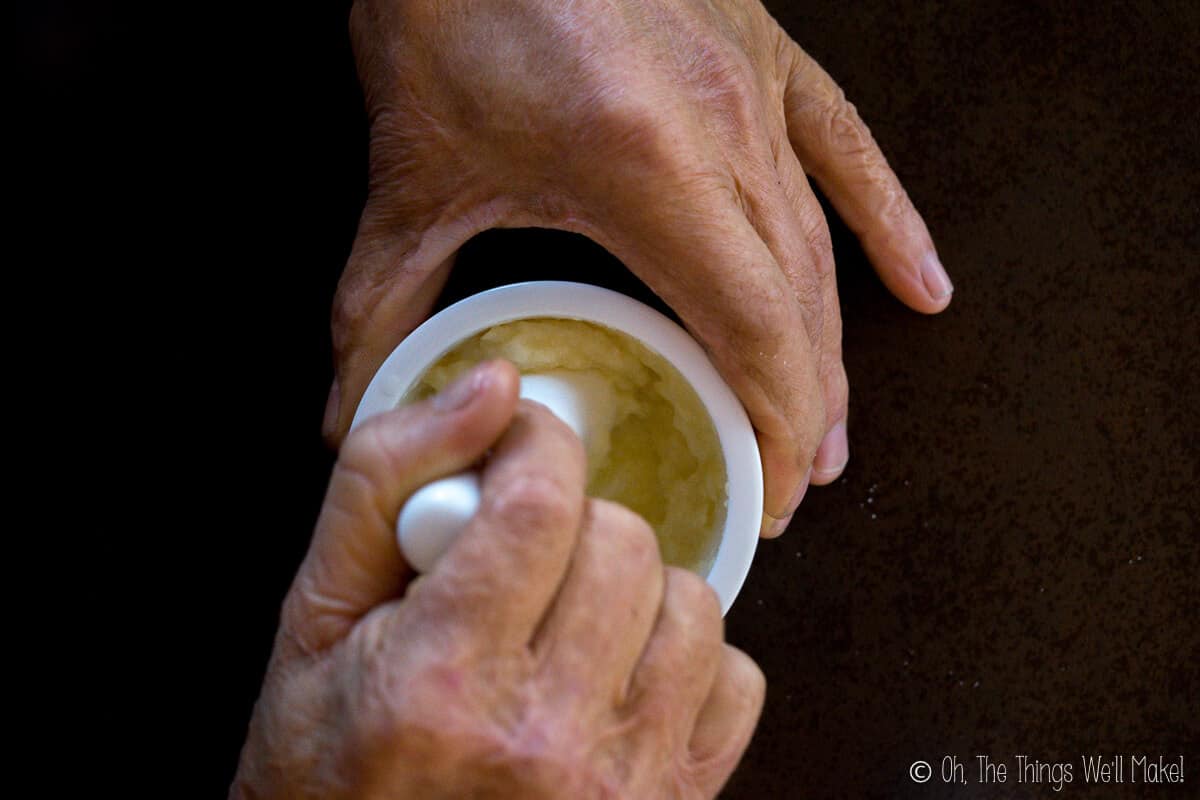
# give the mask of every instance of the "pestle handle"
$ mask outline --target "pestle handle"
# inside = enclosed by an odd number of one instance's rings
[[[397,521],[397,540],[404,558],[419,572],[428,572],[476,513],[480,503],[480,481],[478,473],[469,471],[431,482],[414,493],[403,506]],[[586,442],[588,411],[583,387],[572,380],[570,373],[557,373],[552,375],[538,374],[521,376],[519,397],[538,402],[546,406]]]

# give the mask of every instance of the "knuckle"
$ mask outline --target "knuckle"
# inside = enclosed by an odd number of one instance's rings
[[[639,167],[659,167],[664,163],[670,163],[673,151],[672,140],[668,130],[669,116],[641,97],[639,93],[605,86],[592,91],[588,100],[579,111],[578,121],[571,125],[584,140],[605,152],[619,154],[620,162]]]
[[[799,464],[805,471],[811,463],[827,430],[826,421],[828,417],[823,399],[818,396],[813,404],[814,410],[810,417],[804,421],[801,431],[801,439],[799,451]]]
[[[280,612],[279,640],[286,643],[295,652],[307,657],[315,656],[320,650],[319,644],[312,639],[309,622],[313,608],[311,582],[307,572],[302,572],[285,597]]]
[[[791,36],[779,25],[772,20],[770,28],[770,39],[777,74],[785,83],[794,74],[803,72],[806,67],[807,55]]]
[[[741,286],[737,288],[737,295],[717,300],[725,312],[722,319],[729,328],[728,341],[738,343],[741,349],[762,353],[771,353],[779,349],[783,341],[779,333],[790,330],[798,321],[795,317],[798,313],[791,289],[782,282],[773,281],[754,286]]]
[[[824,384],[824,401],[826,418],[830,424],[835,423],[845,417],[848,411],[849,387],[847,374],[839,358],[826,377]]]
[[[674,612],[687,621],[687,629],[693,633],[693,638],[712,645],[723,640],[723,626],[719,600],[716,593],[706,581],[691,571],[675,567],[667,567],[665,596]]]
[[[582,441],[571,429],[568,425],[546,406],[540,403],[523,399],[520,404],[521,412],[532,426],[547,432],[556,437],[566,446],[569,458],[581,460],[585,459],[585,451]]]
[[[794,486],[788,487],[793,491],[798,489],[804,473],[814,457],[826,431],[826,416],[825,403],[821,387],[815,382],[803,388],[803,395],[796,398],[796,406],[790,417],[790,426],[788,432],[788,443],[795,460]]]
[[[833,244],[828,222],[819,205],[814,201],[798,214],[802,235],[809,246],[815,258],[819,275],[831,275],[834,264],[833,251]]]
[[[819,134],[830,151],[843,161],[853,165],[861,180],[871,188],[871,203],[874,216],[885,229],[906,223],[912,215],[912,205],[906,193],[853,104],[846,99],[842,90],[838,88],[834,97],[824,102],[819,115],[820,127]]]
[[[348,349],[355,333],[370,316],[378,301],[371,292],[363,291],[362,277],[354,266],[353,258],[340,278],[331,311],[331,327],[334,349],[340,353]]]
[[[881,155],[868,162],[867,171],[870,181],[877,189],[875,215],[884,230],[899,230],[912,221],[915,210],[909,197],[891,169]]]
[[[330,313],[332,340],[335,356],[342,360],[350,355],[352,350],[364,343],[365,335],[382,311],[387,314],[390,299],[404,292],[414,277],[411,271],[401,263],[402,255],[389,252],[383,240],[375,239],[368,242],[366,236],[359,236],[355,243],[353,252],[338,282]],[[415,326],[415,320],[408,329]]]
[[[761,668],[749,655],[737,648],[730,645],[725,645],[726,658],[729,662],[729,679],[737,685],[740,690],[737,695],[743,698],[747,707],[753,710],[760,709],[765,698],[766,688],[766,678]]]
[[[657,537],[651,525],[639,515],[626,507],[609,501],[591,499],[593,525],[598,531],[603,542],[615,551],[610,557],[622,565],[622,570],[642,574],[662,567]]]
[[[379,494],[381,488],[377,485],[375,464],[380,460],[382,435],[377,426],[364,426],[354,431],[344,442],[338,456],[330,483],[331,487],[328,497],[330,502],[349,511],[361,507],[365,501]]]
[[[655,637],[657,643],[654,648],[653,667],[647,672],[646,679],[650,685],[680,677],[680,670],[687,670],[689,681],[716,668],[721,656],[724,634],[719,602],[715,592],[705,581],[689,571],[667,566],[662,609]]]
[[[823,105],[821,117],[823,134],[828,146],[844,156],[858,156],[867,157],[875,148],[870,132],[860,117],[854,105],[846,98],[843,90],[839,86]]]
[[[636,719],[636,726],[644,737],[657,742],[659,746],[669,751],[676,749],[674,727],[681,713],[680,703],[676,694],[665,683],[669,676],[663,675],[660,680],[645,684],[637,695],[632,709]],[[646,676],[639,676],[638,680],[645,680]]]
[[[364,465],[372,463],[386,447],[384,433],[387,426],[386,415],[378,415],[367,420],[347,436],[338,455],[337,467],[353,471],[362,471]]]
[[[811,322],[806,319],[808,332],[812,341],[818,341],[821,328],[821,321],[823,317],[824,294],[820,275],[817,271],[806,274],[801,273],[793,283],[793,287],[796,300],[804,311],[813,318]],[[815,262],[820,271],[821,259],[817,258]],[[807,270],[809,264],[804,264],[803,269]]]
[[[540,531],[565,529],[570,526],[576,513],[573,501],[563,487],[547,474],[528,473],[516,477],[495,492],[490,499],[490,516],[503,520],[515,531],[534,530]]]
[[[705,105],[727,121],[733,131],[748,132],[755,129],[758,118],[759,99],[756,83],[752,76],[752,67],[743,55],[720,43],[703,45],[699,64],[692,82],[697,88]]]
[[[349,434],[340,449],[335,467],[335,474],[340,478],[339,484],[350,484],[366,495],[375,495],[382,489],[378,484],[383,475],[396,475],[400,466],[397,462],[397,451],[400,447],[396,418],[399,413],[411,417],[411,413],[395,412],[373,416]]]

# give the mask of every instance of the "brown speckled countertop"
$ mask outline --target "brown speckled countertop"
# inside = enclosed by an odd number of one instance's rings
[[[786,535],[761,544],[751,576],[727,621],[728,638],[758,659],[770,682],[762,724],[724,796],[734,798],[1196,797],[1200,779],[1200,634],[1197,624],[1200,410],[1200,6],[1193,4],[776,2],[767,2],[786,29],[839,81],[869,124],[931,229],[957,290],[951,309],[939,317],[919,317],[888,296],[842,225],[833,222],[851,390],[851,460],[842,481],[810,492]],[[203,433],[192,450],[221,466],[195,475],[190,557],[212,556],[202,624],[190,628],[212,697],[193,722],[220,727],[207,778],[218,795],[228,780],[266,659],[280,599],[307,542],[330,463],[317,435],[329,379],[328,311],[333,282],[348,250],[365,187],[365,129],[345,32],[345,3],[317,11],[267,12],[209,26],[221,58],[195,60],[199,91],[182,94],[206,139],[183,157],[172,149],[179,127],[149,125],[125,147],[162,142],[161,170],[206,194],[192,214],[176,210],[170,246],[125,249],[202,263],[186,289],[208,302],[191,329],[205,339],[189,379],[201,408],[187,423]],[[581,277],[646,296],[603,251],[574,237],[544,232],[487,233],[467,245],[446,298],[521,277]],[[1078,758],[1090,753],[1186,757],[1184,787],[1082,786]],[[1015,755],[1075,762],[1074,782],[1061,791],[1014,782]],[[1007,763],[1011,781],[1003,786],[941,784],[941,758],[956,755],[972,779],[976,754]],[[103,120],[113,107],[103,91],[88,105],[86,79],[71,112]],[[139,75],[157,73],[102,38],[96,48]],[[908,769],[919,758],[933,763],[935,779],[915,785]],[[162,96],[148,91],[143,101],[155,116]]]
[[[1200,797],[1200,491],[1196,485],[1200,399],[1200,136],[1197,132],[1200,12],[1140,4],[1104,10],[1089,4],[855,4],[854,10],[783,2],[771,4],[782,24],[838,79],[869,124],[929,224],[958,291],[941,317],[919,318],[885,295],[844,228],[836,238],[852,404],[850,464],[842,481],[810,493],[784,538],[761,544],[748,585],[728,619],[728,637],[761,659],[771,685],[761,728],[725,795],[731,798]],[[1079,757],[1091,753],[1186,756],[1185,786],[1084,786]],[[1074,762],[1074,782],[1057,795],[1045,785],[1015,784],[1017,755]],[[1009,762],[1009,783],[981,787],[974,755]],[[940,784],[940,766],[946,754],[966,762],[967,786]],[[933,762],[934,780],[920,787],[907,776],[916,759]]]

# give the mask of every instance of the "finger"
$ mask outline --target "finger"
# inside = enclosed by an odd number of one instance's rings
[[[749,743],[762,711],[766,685],[762,671],[750,657],[730,645],[723,645],[720,664],[713,687],[698,716],[689,744],[692,780],[701,790],[701,796],[715,796],[733,772]]]
[[[430,572],[410,589],[407,599],[424,605],[431,617],[467,633],[460,640],[491,649],[527,647],[565,575],[578,537],[584,506],[585,458],[582,443],[569,427],[540,404],[522,400],[510,426],[496,446],[483,472],[479,511]]]
[[[829,75],[793,42],[784,49],[786,83],[785,106],[789,139],[803,166],[817,181],[848,226],[856,233],[876,270],[889,290],[913,309],[927,313],[936,313],[948,306],[954,289],[937,255],[927,227],[855,109]]]
[[[849,387],[842,356],[842,324],[830,234],[824,214],[798,161],[789,148],[781,148],[775,159],[783,193],[794,212],[795,225],[807,241],[819,276],[822,308],[824,315],[820,344],[819,376],[824,400],[826,433],[816,453],[810,478],[813,485],[824,485],[832,482],[842,473],[849,459],[847,424]]]
[[[662,604],[651,637],[634,672],[627,697],[635,712],[654,724],[646,726],[647,735],[667,737],[680,747],[689,741],[702,706],[711,691],[720,666],[723,638],[723,624],[716,594],[705,581],[693,573],[674,567],[666,567]]]
[[[305,649],[320,649],[341,638],[354,623],[376,605],[400,595],[411,572],[394,541],[398,512],[409,495],[427,482],[468,468],[499,438],[515,412],[519,379],[515,368],[506,362],[492,361],[477,366],[432,399],[373,417],[348,437],[334,469],[312,542],[285,604],[284,623]]]
[[[358,402],[380,364],[401,341],[426,318],[448,278],[457,251],[470,237],[492,225],[493,219],[477,214],[461,214],[444,221],[417,223],[399,219],[395,210],[387,206],[387,201],[371,198],[365,209],[348,263],[338,283],[332,311],[332,328],[335,375],[325,413],[322,432],[331,446],[336,447],[349,429]]]
[[[764,519],[762,537],[769,539],[777,538],[785,532],[790,524],[794,515],[790,515],[778,520],[768,517]]]
[[[656,620],[664,587],[663,567],[655,534],[647,522],[625,507],[595,498],[587,503],[588,510],[567,575],[556,599],[533,642],[550,690],[568,702],[598,703],[611,709],[625,690]]]
[[[844,415],[827,433],[820,446],[815,457],[811,481],[812,485],[828,485],[838,478],[844,471],[849,459],[849,448],[847,428],[847,421]]]
[[[664,187],[655,206],[618,218],[616,224],[595,233],[596,238],[644,280],[681,318],[742,402],[756,430],[764,471],[764,502],[767,513],[778,518],[789,514],[825,429],[816,358],[801,307],[774,256],[744,214],[735,189],[721,178],[706,178],[686,186]]]

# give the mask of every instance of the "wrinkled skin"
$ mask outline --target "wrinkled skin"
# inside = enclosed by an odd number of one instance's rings
[[[717,596],[700,577],[662,564],[648,523],[620,506],[584,497],[585,461],[580,440],[544,407],[517,398],[518,375],[507,362],[486,362],[432,400],[376,417],[349,436],[341,450],[307,555],[285,600],[279,633],[230,796],[246,800],[323,798],[707,798],[715,796],[746,748],[763,703],[764,678],[753,660],[725,643]],[[423,483],[470,467],[485,453],[481,510],[430,573],[416,579],[394,543],[394,522],[405,499]]]
[[[829,231],[806,174],[814,178],[858,237],[881,278],[895,295],[918,312],[934,313],[946,307],[953,291],[924,224],[857,113],[831,78],[783,32],[756,0],[357,0],[351,15],[351,33],[370,118],[370,190],[354,246],[334,306],[335,379],[324,425],[331,442],[341,441],[369,379],[390,350],[427,316],[463,242],[491,227],[540,226],[584,233],[620,258],[677,312],[745,405],[759,437],[766,483],[766,536],[781,532],[810,485],[832,482],[846,465],[848,386],[841,356],[841,324]]]

